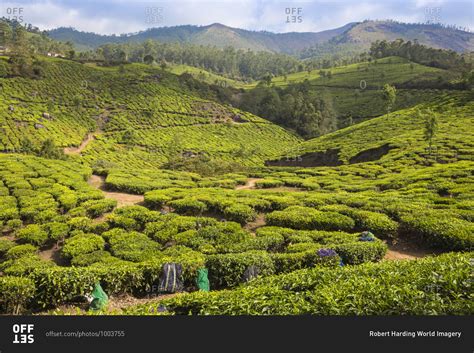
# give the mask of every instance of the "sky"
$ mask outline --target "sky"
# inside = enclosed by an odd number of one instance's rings
[[[316,32],[339,27],[351,22],[358,22],[367,19],[376,20],[391,19],[408,23],[428,21],[464,27],[470,31],[474,31],[474,2],[470,0],[319,0],[294,1],[274,0],[221,0],[217,1],[197,0],[166,0],[162,1],[142,0],[22,0],[14,1],[1,0],[1,16],[12,18],[21,16],[20,20],[38,27],[43,30],[61,27],[73,27],[79,30],[104,34],[113,34],[132,33],[152,27],[172,26],[188,24],[193,25],[208,25],[214,23],[219,23],[232,27],[253,30],[264,30],[274,32]]]

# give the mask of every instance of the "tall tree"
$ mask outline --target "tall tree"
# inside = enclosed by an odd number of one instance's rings
[[[393,86],[389,84],[385,84],[382,89],[382,97],[385,102],[387,111],[389,114],[396,100],[396,88]]]
[[[429,108],[426,112],[426,116],[424,130],[424,135],[425,141],[427,141],[429,145],[429,155],[431,155],[432,151],[432,149],[433,139],[436,133],[438,124],[437,113],[436,113],[430,109]]]

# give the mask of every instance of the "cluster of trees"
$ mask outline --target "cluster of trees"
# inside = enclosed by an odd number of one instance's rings
[[[40,146],[36,146],[27,136],[20,141],[19,153],[32,154],[40,157],[52,159],[65,159],[65,155],[61,149],[57,147],[53,139],[49,138],[41,142]]]
[[[28,28],[32,28],[31,26],[24,26],[18,22],[5,19],[0,19],[0,45],[10,57],[10,72],[5,73],[14,76],[20,76],[36,78],[43,76],[42,63],[36,59],[35,54],[47,55],[49,53],[66,53],[73,55],[72,43],[63,43],[57,42],[49,38],[44,34],[37,34],[35,29],[33,28],[33,34],[29,33]]]
[[[414,62],[425,65],[445,69],[453,69],[462,71],[471,70],[472,63],[466,62],[465,58],[452,50],[434,49],[418,43],[416,40],[414,42],[398,39],[391,42],[385,40],[373,42],[370,49],[370,55],[374,58],[381,58],[389,56],[397,56],[402,57]]]
[[[37,54],[46,55],[49,53],[58,54],[67,57],[72,57],[75,55],[73,42],[62,42],[56,41],[48,37],[45,31],[41,32],[38,28],[28,24],[24,25],[14,20],[10,20],[5,18],[0,18],[0,46],[7,48],[8,51],[15,52],[19,50],[28,51],[29,54]],[[18,48],[20,44],[22,48]]]
[[[265,118],[275,123],[294,131],[304,138],[313,138],[327,133],[337,129],[337,117],[333,107],[330,95],[311,89],[309,82],[306,81],[302,83],[290,85],[284,88],[280,88],[271,86],[261,83],[254,89],[243,94],[238,108],[248,111]]]
[[[296,58],[287,55],[264,52],[255,52],[248,50],[237,50],[231,47],[220,49],[216,47],[175,43],[163,43],[151,40],[140,43],[106,44],[101,46],[92,52],[85,52],[78,55],[78,59],[89,60],[100,60],[110,64],[133,62],[156,63],[161,64],[165,63],[184,64],[204,69],[235,79],[243,80],[247,79],[258,80],[267,74],[280,75],[287,73],[301,71],[305,69],[304,65]]]

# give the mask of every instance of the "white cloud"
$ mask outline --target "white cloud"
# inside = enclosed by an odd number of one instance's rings
[[[152,26],[146,20],[145,7],[163,7],[163,22],[154,26],[170,26],[187,24],[206,25],[217,22],[231,27],[278,32],[297,31],[295,32],[318,31],[336,28],[351,22],[361,21],[365,19],[392,19],[404,22],[426,22],[425,8],[430,7],[441,7],[442,23],[472,26],[472,4],[470,0],[456,0],[448,4],[445,0],[313,0],[303,1],[260,0],[135,0],[16,0],[2,3],[2,15],[5,15],[5,9],[13,7],[24,7],[24,20],[44,30],[64,26],[71,26],[80,30],[106,34],[135,32]],[[302,7],[302,23],[286,23],[285,7]]]

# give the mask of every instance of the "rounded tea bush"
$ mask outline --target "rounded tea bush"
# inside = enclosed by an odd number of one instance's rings
[[[39,225],[35,224],[30,224],[23,228],[18,231],[17,237],[22,241],[33,244],[37,245],[41,245],[45,243],[48,239],[48,235],[46,231]]]
[[[347,216],[334,212],[322,212],[311,208],[300,206],[292,206],[280,211],[275,211],[267,215],[266,216],[267,225],[285,227],[296,229],[335,230],[350,230],[354,228],[355,224],[354,220]]]
[[[95,234],[80,233],[66,240],[61,252],[62,256],[67,259],[71,259],[79,255],[84,254],[90,253],[104,248],[105,242],[103,238]]]

